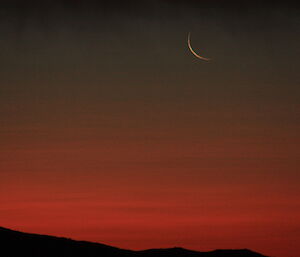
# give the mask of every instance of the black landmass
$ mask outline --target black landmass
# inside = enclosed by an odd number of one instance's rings
[[[247,249],[229,250],[218,250],[207,252],[201,252],[184,249],[179,247],[164,249],[152,249],[139,251],[127,250],[114,247],[103,244],[84,241],[78,241],[66,238],[44,235],[35,234],[20,232],[0,227],[0,256],[13,257],[268,257]]]

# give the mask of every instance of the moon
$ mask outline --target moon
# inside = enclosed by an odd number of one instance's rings
[[[193,49],[191,45],[191,42],[190,37],[191,33],[189,31],[188,36],[188,45],[189,49],[193,55],[199,59],[206,61],[210,61],[211,59],[203,57],[196,53]]]

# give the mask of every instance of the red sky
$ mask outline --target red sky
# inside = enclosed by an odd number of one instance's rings
[[[300,251],[299,153],[299,57],[299,36],[296,32],[299,17],[289,8],[250,9],[256,13],[255,20],[250,13],[235,9],[218,8],[206,9],[196,7],[161,4],[144,13],[107,9],[104,15],[98,15],[99,9],[53,9],[44,16],[37,12],[17,12],[5,17],[0,29],[6,36],[0,43],[2,50],[0,64],[0,123],[0,226],[29,232],[55,235],[100,242],[124,248],[135,249],[178,246],[204,251],[219,248],[248,248],[270,256],[293,257]],[[192,31],[194,48],[214,60],[208,63],[193,58],[186,45],[188,31]]]

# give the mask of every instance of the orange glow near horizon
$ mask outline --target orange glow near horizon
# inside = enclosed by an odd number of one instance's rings
[[[293,168],[288,160],[292,160],[292,155],[286,152],[288,148],[275,148],[267,143],[253,145],[251,140],[243,139],[238,143],[233,143],[235,139],[211,140],[191,140],[187,134],[185,139],[157,141],[147,141],[131,142],[125,139],[116,141],[113,146],[105,141],[76,143],[73,148],[70,143],[46,141],[33,147],[28,146],[11,150],[15,154],[10,156],[8,148],[5,166],[11,168],[2,174],[0,225],[23,231],[69,237],[76,239],[100,242],[123,248],[138,249],[179,246],[204,251],[219,248],[249,248],[264,253],[287,251],[266,242],[270,240],[279,244],[281,234],[288,234],[291,229],[297,227],[299,218],[294,214],[299,212],[300,205],[294,205],[297,200],[296,185],[281,178],[278,173],[287,168]],[[295,248],[292,241],[286,243],[286,247]],[[274,162],[277,156],[282,156],[283,160]],[[10,176],[13,171],[19,176]],[[258,159],[261,154],[264,158]]]
[[[219,248],[247,248],[268,256],[281,257],[293,257],[300,252],[300,188],[299,127],[300,93],[299,66],[299,8],[287,8],[287,1],[263,5],[261,1],[247,5],[232,3],[227,9],[227,1],[207,1],[205,8],[196,1],[145,1],[145,5],[126,4],[117,1],[106,1],[103,5],[98,1],[61,1],[44,1],[42,6],[20,0],[21,5],[1,12],[0,33],[0,160],[0,226],[22,231],[94,241],[129,249],[140,249],[178,246],[203,251]],[[213,58],[212,62],[200,61],[190,53],[187,42],[189,30],[192,34],[193,47]]]

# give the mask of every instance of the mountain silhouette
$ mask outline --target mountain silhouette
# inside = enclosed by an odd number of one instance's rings
[[[268,257],[247,249],[235,250],[218,250],[207,252],[199,252],[177,247],[166,249],[152,249],[139,251],[127,250],[114,247],[103,244],[84,241],[78,241],[66,238],[44,235],[35,234],[20,232],[5,228],[0,227],[0,255],[10,257]]]

